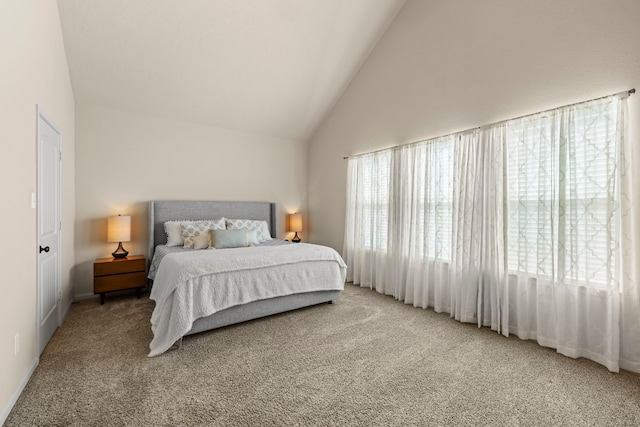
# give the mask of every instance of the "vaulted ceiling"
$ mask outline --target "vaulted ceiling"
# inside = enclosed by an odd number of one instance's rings
[[[277,137],[307,140],[332,107],[406,0],[99,0],[58,0],[66,52],[76,102],[91,104]]]

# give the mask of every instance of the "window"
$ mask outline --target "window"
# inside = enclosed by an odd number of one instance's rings
[[[451,256],[451,242],[452,224],[454,137],[447,137],[409,147],[406,151],[393,152],[388,151],[360,157],[357,162],[357,194],[355,199],[360,231],[357,235],[362,247],[380,252],[387,252],[390,248],[389,234],[391,229],[396,235],[402,233],[401,228],[408,227],[405,231],[410,237],[412,256],[449,260]],[[398,216],[408,212],[412,219],[405,220]]]
[[[417,256],[424,257],[430,259],[451,260],[453,204],[453,183],[454,137],[444,137],[428,143],[421,144],[416,147],[416,166],[414,181],[416,187],[414,191],[417,196],[417,211],[418,219],[416,223],[417,229],[414,236]]]
[[[596,286],[606,286],[613,274],[613,252],[617,226],[614,214],[618,205],[615,176],[617,151],[616,132],[611,130],[617,121],[615,103],[599,108],[591,108],[552,115],[540,115],[509,122],[506,145],[508,154],[507,170],[508,184],[508,267],[511,271],[558,278],[566,282]]]
[[[347,215],[344,252],[348,279],[416,306],[449,312],[454,319],[486,326],[506,335],[514,333],[524,339],[536,338],[545,346],[555,346],[563,355],[589,357],[614,371],[640,354],[636,327],[640,314],[636,265],[639,244],[635,227],[637,206],[629,162],[630,144],[624,137],[627,92],[430,140],[407,145],[349,160]]]
[[[362,248],[384,252],[388,250],[389,238],[390,209],[391,175],[391,152],[387,151],[373,155],[362,156],[358,159],[356,172],[357,180],[356,211],[358,218],[358,228],[357,239]]]
[[[616,242],[618,230],[617,166],[621,136],[618,128],[621,122],[618,98],[604,99],[558,109],[484,127],[476,131],[450,135],[350,159],[357,171],[350,181],[352,196],[349,201],[352,220],[346,227],[355,229],[353,248],[364,248],[375,253],[389,253],[392,248],[397,260],[453,261],[454,250],[471,261],[456,259],[457,265],[468,265],[469,271],[477,271],[494,242],[504,243],[505,258],[497,261],[512,273],[551,278],[554,283],[570,283],[597,287],[610,286],[614,279]],[[492,187],[497,182],[501,190]],[[495,233],[487,239],[487,232]]]

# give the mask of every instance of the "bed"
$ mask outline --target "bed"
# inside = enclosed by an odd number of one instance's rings
[[[275,314],[336,300],[344,285],[346,274],[346,266],[339,255],[332,249],[317,245],[290,243],[275,239],[251,248],[213,249],[198,250],[166,247],[167,241],[164,225],[167,221],[236,218],[266,222],[271,236],[277,237],[275,204],[267,202],[171,201],[150,201],[149,206],[149,266],[151,297],[156,303],[151,321],[154,338],[150,345],[149,357],[162,354],[185,336]]]

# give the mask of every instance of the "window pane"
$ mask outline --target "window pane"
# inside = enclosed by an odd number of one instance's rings
[[[617,208],[615,185],[615,170],[617,150],[616,131],[617,111],[614,102],[602,107],[574,106],[549,116],[536,115],[508,123],[507,144],[508,160],[507,164],[508,248],[508,268],[512,271],[553,277],[572,283],[606,286],[611,282],[616,224],[614,213]]]

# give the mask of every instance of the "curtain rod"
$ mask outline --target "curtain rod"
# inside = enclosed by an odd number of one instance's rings
[[[583,101],[554,108],[535,113],[528,114],[509,119],[503,120],[486,125],[471,128],[449,134],[421,140],[400,144],[390,147],[373,151],[350,156],[344,156],[342,160],[347,160],[351,158],[372,154],[394,149],[403,146],[408,146],[420,143],[428,140],[456,134],[463,133],[479,129],[486,126],[491,126],[510,121],[519,119],[537,114],[543,114],[560,108],[564,108],[598,100],[614,96],[625,98],[635,93],[637,89],[633,88],[614,94],[600,97],[585,101]]]

